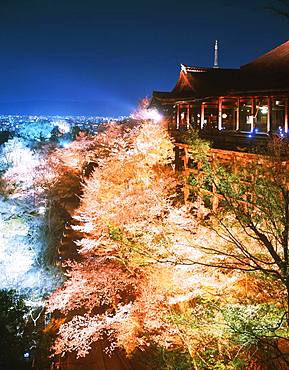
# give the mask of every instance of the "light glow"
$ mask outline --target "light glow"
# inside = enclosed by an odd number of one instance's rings
[[[63,134],[68,133],[70,130],[70,125],[65,121],[58,121],[54,123],[54,127],[58,127],[59,131]]]
[[[46,207],[42,206],[38,208],[38,212],[40,215],[44,215],[46,211]]]
[[[137,112],[137,113],[132,115],[132,118],[136,119],[149,120],[154,121],[152,122],[156,123],[160,122],[163,118],[161,114],[155,109],[142,109]]]

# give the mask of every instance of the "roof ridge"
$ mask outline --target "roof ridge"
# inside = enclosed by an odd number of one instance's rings
[[[252,61],[248,63],[241,66],[241,69],[253,68],[253,69],[259,66],[266,67],[270,67],[273,65],[278,65],[287,64],[288,62],[288,67],[289,69],[289,40],[287,40],[287,41],[280,45],[279,45],[265,53],[256,58]]]

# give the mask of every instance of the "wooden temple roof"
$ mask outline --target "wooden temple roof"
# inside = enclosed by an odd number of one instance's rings
[[[276,70],[283,71],[288,73],[289,67],[289,40],[283,44],[275,48],[261,56],[256,59],[248,64],[247,64],[240,68],[246,70],[259,71],[265,71],[265,70],[269,71]]]
[[[181,65],[180,75],[176,85],[171,92],[165,92],[153,91],[152,103],[169,104],[178,101],[194,100],[207,98],[217,96],[238,96],[250,94],[263,94],[284,93],[288,94],[289,90],[289,41],[288,41],[248,64],[236,69],[192,67]]]

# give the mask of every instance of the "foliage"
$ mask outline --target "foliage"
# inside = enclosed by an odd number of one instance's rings
[[[86,183],[80,207],[74,217],[80,224],[75,229],[83,233],[83,238],[78,242],[79,250],[84,260],[69,266],[68,279],[63,289],[55,292],[50,300],[50,311],[59,310],[66,314],[71,311],[80,312],[60,329],[61,334],[54,347],[58,353],[67,350],[77,350],[79,355],[85,355],[90,347],[90,343],[102,337],[103,333],[109,332],[110,340],[124,346],[131,352],[136,345],[131,342],[138,339],[127,335],[128,328],[137,335],[139,325],[134,316],[137,309],[131,305],[141,294],[141,281],[146,284],[147,278],[141,268],[149,257],[150,243],[155,234],[150,230],[158,219],[162,218],[167,206],[166,195],[173,183],[171,177],[165,178],[170,173],[164,167],[172,153],[172,145],[161,127],[151,123],[146,125],[141,123],[126,129],[123,136],[124,127],[122,127],[122,136],[118,138],[119,126],[111,127],[106,138],[109,147],[112,143],[113,148],[109,148],[110,156],[100,156],[98,147],[90,152],[98,161],[98,165]],[[94,329],[87,332],[88,325]],[[81,340],[76,340],[79,336],[81,332]],[[95,141],[102,140],[102,136]],[[72,335],[75,340],[71,340]]]
[[[286,166],[282,156],[282,142],[275,140],[268,149],[269,155],[256,157],[245,165],[239,164],[237,171],[216,161],[207,161],[203,167],[203,175],[193,179],[192,183],[199,189],[208,190],[208,185],[215,188],[218,195],[222,197],[221,204],[223,210],[215,215],[227,237],[228,245],[234,246],[234,251],[227,252],[228,264],[222,261],[224,267],[229,266],[233,261],[237,267],[250,271],[259,270],[278,277],[286,286],[288,267],[288,226],[288,212],[289,196],[287,188],[288,178]],[[240,229],[244,232],[240,234]]]
[[[286,339],[286,321],[273,331],[284,312],[284,290],[276,275],[252,273],[248,276],[239,262],[232,258],[239,252],[223,235],[216,235],[212,229],[201,223],[184,207],[175,202],[175,192],[176,180],[171,170],[172,144],[163,128],[151,122],[131,121],[121,125],[112,125],[94,138],[84,138],[51,156],[56,156],[56,170],[51,178],[51,193],[59,203],[60,193],[52,193],[61,176],[76,173],[81,196],[78,209],[71,213],[74,224],[73,229],[82,236],[74,242],[78,248],[78,256],[74,262],[66,261],[63,265],[67,279],[63,286],[54,292],[49,298],[49,311],[63,320],[53,348],[55,354],[63,355],[67,352],[76,352],[76,356],[87,356],[93,343],[99,340],[109,341],[108,351],[124,349],[129,356],[136,357],[141,353],[151,360],[150,369],[188,368],[213,369],[240,369],[249,367],[256,350],[264,341],[273,348],[280,334]],[[226,168],[214,167],[202,157],[206,192],[212,184],[224,192],[224,199],[235,196],[238,201],[246,194],[246,190],[235,188],[236,174],[232,175]],[[227,216],[224,210],[220,221],[232,222],[231,232],[235,232],[251,247],[249,236],[243,233],[230,211]],[[87,177],[85,170],[90,160],[95,164]],[[196,175],[195,184],[201,191],[203,184]],[[69,192],[60,181],[58,190]],[[88,143],[87,153],[82,149]],[[254,334],[258,335],[258,340],[253,341]],[[212,271],[211,266],[221,267]],[[194,151],[198,153],[198,143]]]
[[[5,180],[11,182],[16,186],[20,187],[25,190],[33,185],[33,175],[35,168],[39,163],[39,157],[28,148],[20,138],[14,138],[7,141],[0,149],[1,156],[0,157],[0,170],[3,174]]]
[[[169,351],[165,348],[156,346],[153,342],[150,346],[150,351],[148,355],[144,357],[137,353],[134,354],[134,358],[136,358],[144,364],[148,369],[169,370],[188,370],[192,369],[193,364],[190,356],[187,352],[179,350],[173,349]]]
[[[210,257],[203,265],[248,272],[258,271],[271,280],[280,282],[281,301],[272,301],[273,306],[230,306],[225,311],[229,326],[235,330],[235,340],[246,343],[259,343],[265,338],[272,343],[281,335],[288,341],[288,312],[289,280],[288,273],[289,269],[288,252],[289,204],[287,159],[288,155],[288,143],[281,139],[274,139],[268,146],[266,154],[256,155],[245,163],[225,164],[214,159],[208,155],[207,159],[202,165],[202,172],[191,178],[190,182],[198,197],[210,196],[211,200],[218,195],[219,201],[219,209],[210,212],[210,221],[205,223],[213,228],[217,234],[223,239],[223,243],[217,244],[208,243],[201,248]],[[233,318],[230,324],[229,318],[230,314]],[[278,305],[283,305],[282,310]],[[267,309],[268,315],[264,314]]]
[[[1,307],[0,314],[0,323],[1,331],[0,346],[1,350],[0,355],[0,361],[1,369],[6,369],[17,368],[23,361],[23,355],[25,351],[30,344],[26,342],[26,338],[22,337],[25,330],[25,320],[24,316],[29,312],[22,297],[18,296],[12,291],[8,291],[0,290],[0,303]]]
[[[284,310],[278,308],[274,305],[265,303],[266,304],[252,305],[246,305],[238,304],[228,305],[221,311],[228,325],[228,330],[232,336],[233,340],[243,345],[256,344],[264,337],[288,336],[285,325],[286,324],[282,318],[284,318]]]
[[[11,196],[6,198],[0,197],[0,270],[1,276],[0,289],[16,289],[21,292],[33,291],[33,296],[37,300],[44,295],[51,291],[56,283],[57,278],[57,274],[55,270],[44,265],[42,256],[45,249],[45,242],[42,238],[42,231],[44,227],[44,220],[33,198],[29,194],[24,197],[22,192],[21,198]],[[19,190],[15,193],[18,195]]]
[[[15,369],[19,370],[30,369],[33,361],[43,369],[48,369],[49,364],[48,357],[48,350],[51,339],[49,335],[44,335],[42,331],[43,327],[43,323],[40,319],[35,327],[34,316],[40,316],[42,310],[36,309],[29,306],[26,301],[27,297],[18,293],[14,290],[0,290],[0,328],[1,332],[0,343],[0,364],[1,370],[10,370]]]
[[[181,143],[188,144],[190,147],[189,151],[190,153],[191,158],[192,158],[196,161],[202,161],[206,160],[210,147],[210,143],[206,140],[202,139],[199,135],[199,131],[190,127],[189,129],[181,133],[181,137],[179,139]]]
[[[45,201],[45,196],[42,188],[37,186],[36,182],[37,176],[37,168],[42,161],[41,154],[27,147],[23,139],[15,138],[10,140],[1,147],[1,158],[0,165],[2,170],[0,204],[0,269],[1,277],[0,286],[1,292],[0,296],[1,336],[1,356],[0,365],[1,369],[26,369],[31,368],[32,362],[44,369],[49,367],[48,360],[49,337],[43,334],[44,321],[43,310],[44,302],[43,298],[59,283],[59,275],[58,270],[44,263],[43,256],[46,246],[43,236],[43,231],[45,227],[45,221],[43,213],[43,205]]]
[[[43,120],[38,121],[22,123],[17,131],[17,135],[21,138],[22,141],[29,144],[33,144],[35,141],[38,142],[49,140],[54,127],[54,123],[49,121]]]

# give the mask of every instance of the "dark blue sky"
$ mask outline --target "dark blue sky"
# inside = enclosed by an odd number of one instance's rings
[[[143,1],[113,0],[100,1],[94,0],[2,0],[0,7],[1,11],[0,30],[1,54],[0,63],[0,114],[81,114],[85,115],[96,114],[128,114],[134,108],[138,99],[151,94],[152,90],[171,90],[177,80],[180,63],[203,66],[211,66],[213,62],[213,48],[215,39],[219,39],[220,49],[219,63],[223,67],[236,67],[246,63],[265,52],[289,39],[289,19],[283,18],[265,9],[271,0],[234,1],[192,0],[147,0]]]

